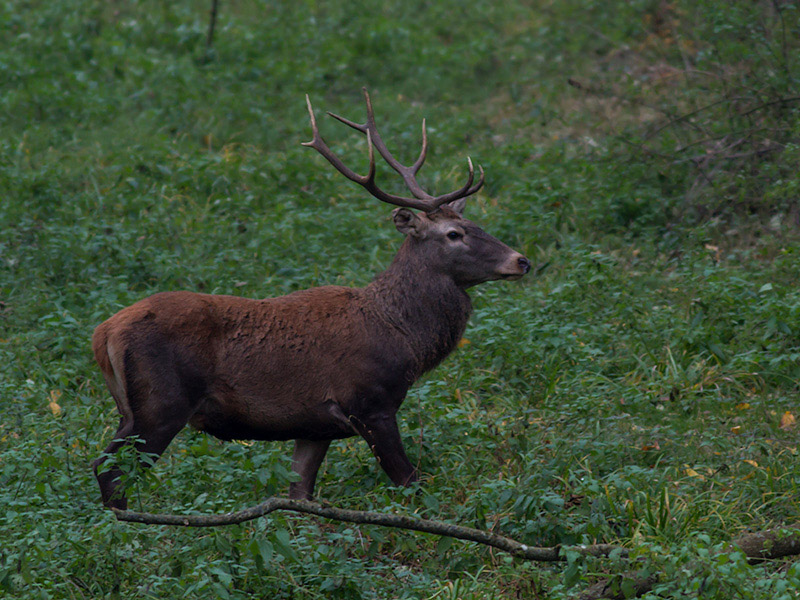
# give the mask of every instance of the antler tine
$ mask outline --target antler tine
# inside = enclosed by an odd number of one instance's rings
[[[365,97],[367,112],[366,123],[360,124],[330,112],[328,114],[339,121],[365,134],[368,142],[370,160],[369,173],[363,177],[348,168],[330,149],[320,135],[308,95],[306,99],[311,121],[313,136],[312,141],[303,143],[304,146],[312,147],[322,154],[335,168],[349,179],[361,185],[378,199],[398,206],[418,209],[427,212],[432,212],[444,204],[473,194],[481,188],[484,182],[484,170],[479,166],[481,175],[478,183],[473,186],[474,170],[471,159],[468,158],[469,175],[467,183],[461,188],[450,193],[434,197],[421,188],[415,177],[425,161],[428,145],[426,121],[422,121],[422,148],[419,156],[412,166],[407,166],[397,161],[389,151],[379,134],[375,121],[371,100],[366,88],[362,88]],[[375,168],[374,148],[382,157],[402,178],[415,198],[407,198],[384,192],[375,183]]]
[[[398,172],[402,175],[406,172],[410,172],[415,175],[422,166],[426,158],[428,146],[426,126],[426,119],[422,120],[422,148],[419,157],[411,167],[407,167],[399,163],[391,154],[382,142],[376,144],[382,157]],[[352,128],[363,133],[369,132],[372,125],[372,131],[377,135],[377,127],[374,120],[374,114],[368,93],[364,90],[366,95],[368,115],[368,119],[366,123],[360,124],[329,111],[326,112],[330,116]]]
[[[420,154],[418,158],[415,162],[411,167],[413,174],[416,174],[420,169],[424,163],[427,154],[428,144],[426,128],[426,120],[427,119],[423,118],[422,123],[422,146]]]
[[[330,149],[324,141],[319,131],[309,96],[306,93],[306,102],[312,128],[312,140],[309,142],[302,142],[301,145],[315,149],[332,164],[335,168],[349,179],[364,186],[368,178],[359,175],[347,167]],[[371,162],[370,172],[373,172],[374,179],[374,159]],[[371,159],[373,158],[373,154],[370,150]],[[368,143],[371,147],[370,141],[368,136]]]
[[[473,194],[482,188],[484,183],[485,175],[482,165],[477,165],[480,172],[480,176],[479,180],[473,187],[469,187],[462,197],[465,197]],[[472,178],[471,176],[472,170],[472,162],[470,157],[468,157],[468,162],[470,170],[470,182]]]
[[[311,103],[308,95],[306,95],[306,101],[312,128],[312,140],[308,142],[302,142],[301,145],[315,149],[337,170],[349,179],[361,185],[374,196],[380,200],[398,206],[412,208],[425,211],[430,210],[429,204],[418,199],[406,198],[387,193],[377,187],[374,180],[376,171],[375,164],[374,149],[375,145],[372,138],[372,131],[366,130],[370,161],[368,174],[364,176],[359,175],[347,167],[337,155],[329,148],[320,134]]]
[[[474,170],[471,158],[467,157],[468,167],[468,179],[465,185],[461,188],[452,192],[434,198],[431,204],[435,209],[442,205],[468,196],[477,192],[484,185],[484,169],[479,165],[480,175],[480,179],[473,187]]]
[[[416,198],[423,200],[430,200],[434,197],[427,193],[415,180],[414,176],[421,166],[419,159],[412,167],[405,166],[396,159],[387,148],[378,131],[370,96],[365,86],[362,90],[364,94],[367,111],[367,119],[365,123],[360,124],[330,112],[329,115],[352,128],[364,133],[370,132],[372,134],[373,144],[383,158],[403,179],[409,190]],[[428,149],[424,147],[425,153]]]
[[[359,124],[352,121],[346,118],[336,114],[330,111],[327,111],[327,114],[352,128],[357,130],[363,133],[366,133],[368,129],[366,124]]]
[[[371,133],[367,130],[368,157],[369,155],[369,167],[368,174],[366,177],[367,183],[371,186],[375,186],[374,180],[375,178],[376,168],[374,152],[374,145],[372,141]]]

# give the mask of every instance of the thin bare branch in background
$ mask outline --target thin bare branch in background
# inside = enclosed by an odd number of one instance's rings
[[[210,11],[210,17],[207,38],[206,48],[209,49],[212,47],[218,11],[218,0],[212,0],[212,3]]]

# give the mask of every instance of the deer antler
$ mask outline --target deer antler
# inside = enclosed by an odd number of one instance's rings
[[[374,114],[370,98],[366,88],[362,88],[365,96],[367,111],[367,121],[363,124],[359,124],[329,112],[330,116],[366,135],[369,149],[369,170],[367,175],[362,176],[349,169],[329,148],[320,134],[308,95],[306,97],[313,135],[312,141],[301,144],[313,148],[329,161],[335,168],[349,179],[361,185],[375,197],[382,201],[398,206],[412,208],[432,212],[442,205],[471,195],[478,191],[484,183],[484,171],[479,165],[480,179],[473,186],[474,170],[471,159],[467,158],[469,174],[467,183],[460,189],[435,197],[424,191],[416,180],[416,175],[424,163],[427,153],[427,136],[424,118],[422,124],[422,148],[419,156],[412,166],[403,165],[392,156],[379,134],[375,123]],[[394,170],[399,173],[414,198],[403,197],[385,192],[379,188],[375,182],[375,165],[374,148]]]

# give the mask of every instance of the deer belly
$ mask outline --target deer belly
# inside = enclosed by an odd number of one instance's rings
[[[325,405],[294,407],[273,405],[250,407],[245,406],[227,407],[210,398],[201,404],[189,422],[194,428],[224,440],[239,440],[338,439],[355,435],[352,429],[332,416]]]

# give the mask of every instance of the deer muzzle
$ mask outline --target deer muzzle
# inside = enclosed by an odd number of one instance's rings
[[[531,264],[529,260],[519,253],[514,253],[505,263],[501,268],[498,273],[500,277],[505,280],[514,280],[519,279],[529,272],[531,268]]]

